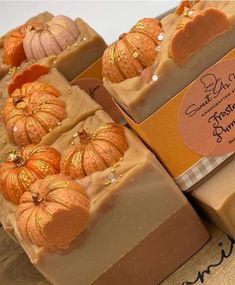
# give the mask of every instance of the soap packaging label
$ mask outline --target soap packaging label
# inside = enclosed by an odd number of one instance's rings
[[[201,74],[198,78],[168,101],[168,102],[143,121],[139,123],[134,122],[119,105],[118,103],[111,100],[111,96],[102,84],[102,57],[72,81],[72,84],[77,85],[93,97],[116,122],[123,124],[127,121],[131,128],[135,130],[142,139],[156,155],[166,169],[178,185],[182,191],[191,191],[201,181],[218,169],[226,162],[233,157],[235,149],[235,50],[234,48],[218,62]]]
[[[181,189],[183,191],[191,191],[197,184],[222,166],[228,159],[232,159],[235,151],[235,49],[233,49],[219,61],[201,74],[198,78],[171,99],[163,106],[142,122],[138,124],[131,119],[120,106],[118,107],[129,124],[140,136],[156,155]]]
[[[221,156],[235,151],[235,59],[230,59],[218,63],[210,68],[199,77],[191,86],[184,96],[179,112],[178,123],[178,129],[183,141],[188,148],[199,155],[206,156]]]

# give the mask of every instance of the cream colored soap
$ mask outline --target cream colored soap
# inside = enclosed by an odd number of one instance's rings
[[[125,133],[129,146],[123,157],[113,172],[111,168],[93,174],[77,181],[86,188],[91,201],[90,212],[90,220],[86,231],[73,242],[68,250],[52,253],[47,252],[44,248],[39,248],[26,243],[22,240],[17,229],[14,213],[14,206],[3,198],[0,207],[0,218],[5,228],[12,237],[16,238],[28,255],[31,261],[42,274],[54,285],[111,285],[156,285],[193,254],[207,241],[208,235],[201,222],[185,198],[155,157],[130,130],[125,129]],[[112,120],[103,110],[98,110],[94,116],[89,117],[69,131],[64,133],[52,146],[62,152],[69,147],[74,133],[83,127],[89,133],[93,133],[97,128]],[[78,136],[73,142],[78,143]]]
[[[199,208],[213,224],[235,239],[235,182],[234,178],[235,168],[235,160],[233,160],[230,162],[219,171],[211,177],[205,182],[190,193],[190,195]]]
[[[174,13],[166,16],[161,21],[164,33],[164,38],[161,44],[161,50],[154,64],[154,73],[159,77],[157,81],[152,80],[148,83],[143,82],[140,76],[125,80],[120,83],[112,83],[104,78],[104,84],[114,98],[131,118],[138,123],[145,119],[162,106],[185,87],[195,79],[205,70],[215,63],[233,48],[235,47],[235,1],[201,1],[193,6],[193,10],[197,10],[202,11],[209,7],[216,7],[226,14],[231,24],[231,30],[217,37],[191,57],[182,67],[178,66],[169,56],[169,46],[173,35],[180,23],[185,20],[184,14],[179,16]]]

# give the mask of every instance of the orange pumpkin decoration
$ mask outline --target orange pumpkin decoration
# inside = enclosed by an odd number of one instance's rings
[[[180,15],[184,13],[185,9],[186,8],[191,9],[194,5],[200,1],[201,0],[182,0],[178,6],[176,10],[176,14]]]
[[[125,136],[124,129],[122,126],[113,123],[109,123],[103,127],[99,128],[93,135],[90,135],[84,130],[79,131],[78,134],[80,138],[80,143],[77,145],[72,147],[67,150],[62,158],[61,165],[61,172],[74,178],[82,178],[86,176],[90,175],[95,172],[104,170],[109,167],[113,166],[124,154],[128,147],[128,144]]]
[[[88,222],[89,216],[89,200],[85,192],[82,187],[73,181],[60,175],[53,175],[37,181],[30,186],[30,192],[25,192],[21,198],[20,202],[21,204],[17,207],[16,216],[17,226],[23,240],[34,245],[52,250],[68,248],[71,241],[84,231]]]
[[[44,83],[36,82],[24,84],[21,89],[17,89],[11,94],[11,98],[8,99],[3,111],[3,117],[10,137],[17,146],[25,146],[32,143],[35,144],[39,143],[43,137],[60,123],[67,115],[64,102],[57,97],[61,95],[54,87]]]
[[[30,145],[21,149],[19,152],[13,151],[9,153],[8,160],[0,165],[0,190],[6,199],[14,203],[15,204],[19,204],[19,201],[22,194],[29,189],[30,184],[34,182],[37,179],[42,178],[48,175],[59,173],[60,169],[60,153],[53,148],[48,146],[38,146]]]
[[[102,61],[103,69],[103,76],[111,82],[116,83],[123,81],[127,78],[131,78],[140,75],[145,68],[153,64],[154,60],[155,60],[159,50],[159,45],[163,38],[163,32],[161,24],[157,19],[146,18],[141,20],[131,29],[129,33],[122,34],[117,42],[108,47],[104,53]]]
[[[4,56],[5,62],[9,65],[14,66],[18,66],[26,59],[26,55],[24,50],[23,43],[24,38],[27,32],[33,29],[38,28],[42,24],[35,22],[34,23],[28,24],[23,25],[17,29],[9,33],[4,40],[3,48],[4,52]]]
[[[180,15],[183,14],[184,10],[186,9],[184,8],[190,8],[192,4],[191,3],[189,0],[184,0],[182,1],[181,1],[176,10],[176,14]]]

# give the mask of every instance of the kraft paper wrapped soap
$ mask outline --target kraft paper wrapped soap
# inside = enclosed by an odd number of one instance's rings
[[[45,182],[38,180],[32,189],[34,200],[28,191],[22,197],[22,202],[18,208],[4,198],[1,201],[0,219],[7,232],[20,243],[32,262],[41,273],[53,284],[63,285],[82,284],[144,284],[148,285],[157,284],[199,249],[208,240],[208,235],[200,220],[185,198],[152,153],[142,143],[130,130],[114,124],[108,115],[103,110],[98,110],[94,115],[89,117],[61,135],[51,146],[62,154],[61,167],[62,174],[70,175],[76,180],[63,176],[47,176]],[[49,223],[48,216],[35,216],[35,222],[28,224],[31,243],[24,228],[27,223],[25,219],[30,212],[24,212],[24,203],[29,203],[30,207],[40,207],[46,194],[48,199],[43,209],[61,213],[65,197],[56,190],[74,183],[71,189],[83,188],[74,194],[83,193],[83,198],[77,201],[83,201],[83,232],[70,244],[63,244],[71,233],[71,221],[61,225],[64,229],[70,228],[68,233],[64,230],[60,235],[60,241],[55,237],[57,229],[63,216],[52,216],[52,224],[56,221],[57,226],[53,226],[54,235],[49,235],[50,230],[49,226],[42,236],[36,222],[39,217],[43,217],[38,221],[41,229]],[[70,210],[66,215],[73,215],[76,206],[70,199],[67,205]],[[40,190],[53,183],[53,196]],[[50,199],[59,199],[60,206],[49,208]],[[65,250],[54,250],[55,239],[57,248],[61,242]],[[99,159],[100,154],[106,164],[95,164]],[[79,151],[84,153],[83,160],[76,159],[79,155]],[[87,205],[87,199],[89,199],[89,218],[87,221]],[[113,166],[108,166],[113,159],[119,159]],[[95,150],[87,147],[92,143]],[[79,142],[83,144],[83,148],[79,148]],[[106,137],[105,144],[101,139]],[[89,159],[95,162],[90,165]],[[102,171],[94,171],[102,167]],[[85,156],[86,147],[89,149]],[[104,152],[108,147],[109,153]],[[44,246],[37,246],[43,242]],[[35,234],[31,233],[34,227]],[[118,145],[118,151],[114,149]],[[72,225],[76,223],[76,218]],[[15,215],[17,210],[17,219]]]
[[[120,36],[119,41],[110,46],[105,52],[103,58],[103,65],[104,85],[112,95],[123,115],[129,124],[155,153],[169,173],[183,191],[189,191],[230,158],[234,150],[233,125],[233,100],[235,84],[234,66],[235,50],[235,38],[234,34],[235,20],[235,1],[182,1],[175,12],[166,16],[159,21],[155,19],[142,19],[127,33]],[[223,112],[227,113],[224,117]]]

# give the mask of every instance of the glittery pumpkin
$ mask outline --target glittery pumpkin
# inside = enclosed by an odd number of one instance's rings
[[[0,164],[0,190],[6,199],[10,201],[15,204],[19,204],[19,201],[22,194],[29,189],[30,184],[34,182],[37,179],[42,178],[48,175],[59,173],[60,169],[60,153],[51,147],[47,146],[38,146],[30,145],[17,152],[13,151],[9,153],[8,160],[4,163]]]
[[[176,10],[176,14],[180,15],[184,13],[185,9],[186,8],[191,9],[194,5],[195,4],[199,2],[201,0],[184,0],[182,1],[181,1]]]
[[[158,53],[158,47],[162,39],[158,40],[158,36],[163,32],[161,24],[157,19],[146,18],[141,20],[131,29],[129,33],[125,33],[120,36],[118,41],[107,48],[104,53],[102,61],[103,71],[103,76],[111,82],[116,83],[123,81],[127,78],[131,78],[140,75],[142,71],[153,63]]]
[[[51,55],[57,55],[67,48],[75,42],[76,42],[80,33],[77,25],[74,21],[67,17],[62,15],[60,16],[55,16],[53,19],[43,26],[37,29],[33,29],[27,33],[23,41],[24,50],[27,58],[29,60],[33,59],[37,60]]]
[[[82,178],[86,176],[90,175],[95,172],[104,170],[109,167],[113,166],[124,154],[128,148],[128,144],[125,136],[124,129],[122,126],[113,123],[109,123],[103,127],[99,128],[93,135],[89,135],[85,130],[81,130],[77,133],[80,138],[80,143],[68,149],[63,156],[61,162],[61,172],[74,178]]]
[[[23,41],[26,34],[29,30],[37,28],[42,25],[40,23],[34,22],[36,23],[27,24],[23,25],[17,29],[14,30],[8,34],[4,40],[3,46],[4,54],[4,59],[6,63],[7,64],[13,66],[19,66],[26,58],[26,56],[23,45]]]
[[[3,111],[3,116],[8,133],[14,143],[19,146],[25,146],[32,143],[35,144],[39,143],[43,137],[60,123],[67,115],[64,102],[57,97],[61,95],[54,87],[44,83],[36,82],[24,84],[20,89],[15,89],[11,96],[7,101]]]
[[[89,217],[89,200],[84,190],[80,185],[69,179],[60,175],[53,175],[37,181],[30,186],[30,192],[25,192],[21,198],[20,203],[16,212],[16,218],[18,229],[23,240],[34,245],[45,248],[49,250],[65,249],[68,248],[72,240],[73,240],[85,230]]]

